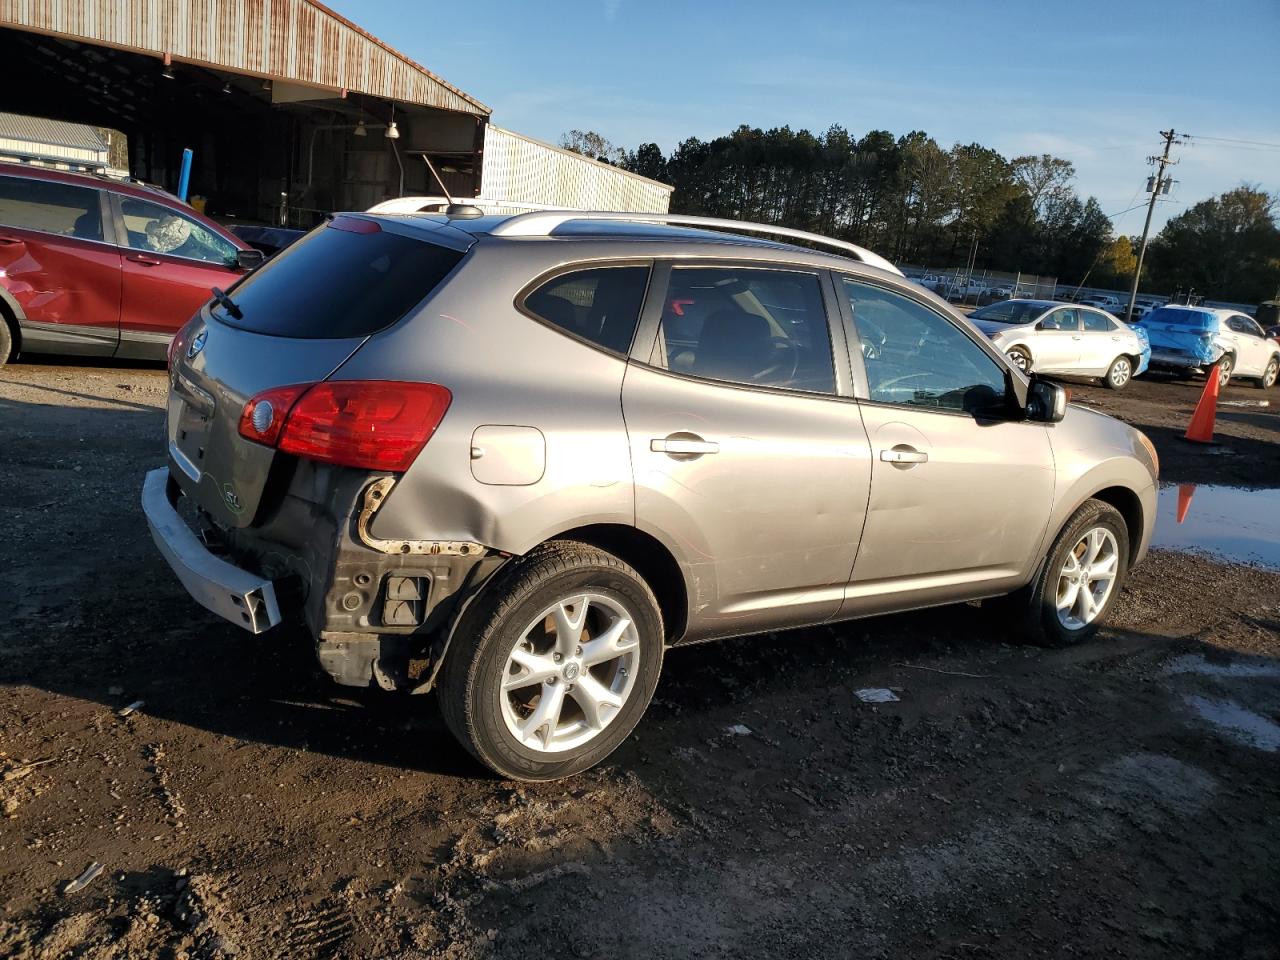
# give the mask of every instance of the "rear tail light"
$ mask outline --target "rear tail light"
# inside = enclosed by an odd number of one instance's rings
[[[405,472],[437,429],[452,400],[449,390],[436,384],[389,381],[334,381],[275,388],[254,396],[245,406],[240,419],[240,434],[246,438],[309,459],[371,470]]]

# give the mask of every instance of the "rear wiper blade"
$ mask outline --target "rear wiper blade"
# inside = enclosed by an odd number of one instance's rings
[[[214,300],[221,306],[234,318],[238,320],[243,319],[243,315],[241,310],[230,297],[224,291],[214,286],[211,290]]]

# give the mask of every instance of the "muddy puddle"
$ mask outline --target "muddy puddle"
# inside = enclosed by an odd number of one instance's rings
[[[1196,484],[1171,484],[1161,487],[1153,546],[1178,550],[1201,552],[1229,561],[1256,564],[1280,571],[1280,489],[1250,490],[1227,486]]]

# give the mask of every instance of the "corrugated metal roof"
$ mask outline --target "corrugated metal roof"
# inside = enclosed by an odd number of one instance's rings
[[[400,102],[487,116],[491,109],[314,0],[0,0],[0,25],[158,56],[170,53],[172,60],[336,90],[345,89]]]
[[[108,147],[95,130],[90,126],[62,121],[0,112],[0,136],[6,139],[105,153]]]

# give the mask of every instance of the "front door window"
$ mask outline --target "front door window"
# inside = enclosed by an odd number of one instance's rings
[[[129,247],[140,252],[168,255],[203,261],[229,267],[236,264],[237,250],[235,246],[200,222],[166,206],[135,198],[121,197],[121,206]]]
[[[842,283],[853,313],[868,381],[870,401],[969,414],[990,413],[1006,405],[1006,370],[962,331],[942,315],[905,296],[862,281],[846,279]]]

